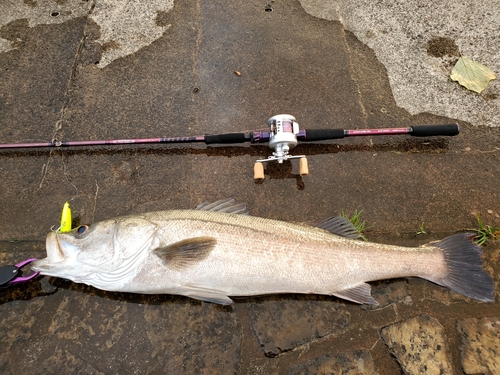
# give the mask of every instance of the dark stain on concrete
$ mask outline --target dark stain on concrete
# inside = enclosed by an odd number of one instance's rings
[[[427,42],[427,53],[432,56],[437,57],[443,57],[447,56],[454,57],[459,57],[460,53],[459,49],[455,42],[451,38],[445,37],[435,37]]]
[[[13,43],[13,48],[20,48],[25,45],[25,40],[27,39],[28,35],[29,28],[27,19],[19,19],[21,20],[16,20],[9,23],[9,24],[5,25],[0,28],[0,37],[1,37]]]
[[[23,3],[29,6],[33,7],[37,5],[37,2],[33,0],[23,0]]]
[[[157,26],[161,26],[163,27],[169,25],[171,18],[171,16],[172,12],[158,11],[157,12],[157,16],[155,20],[155,22]]]

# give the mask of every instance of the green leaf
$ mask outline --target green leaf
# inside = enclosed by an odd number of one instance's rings
[[[470,90],[480,93],[488,86],[490,80],[496,79],[495,73],[485,66],[467,57],[460,57],[453,69],[450,76],[453,81],[458,81],[458,83]]]

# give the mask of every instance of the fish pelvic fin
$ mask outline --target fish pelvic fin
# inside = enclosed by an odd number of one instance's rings
[[[205,236],[199,237],[190,238],[162,247],[155,249],[154,252],[157,256],[161,258],[168,267],[172,269],[181,270],[193,265],[207,258],[216,245],[217,241],[214,237]]]
[[[477,300],[485,302],[494,302],[494,291],[495,287],[492,278],[482,269],[481,249],[471,240],[475,233],[460,233],[436,242],[432,242],[423,246],[433,247],[437,247],[442,250],[446,264],[446,275],[441,278],[426,278],[439,285],[447,287],[456,292]]]
[[[180,294],[191,298],[209,302],[224,305],[228,305],[234,303],[224,292],[212,289],[207,288],[202,285],[194,284],[189,285],[183,285],[181,289]]]
[[[378,305],[378,302],[372,297],[371,292],[371,286],[365,282],[361,284],[351,288],[333,293],[331,294],[337,297],[361,304],[367,304]]]

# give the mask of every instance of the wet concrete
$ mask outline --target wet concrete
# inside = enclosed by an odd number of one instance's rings
[[[114,44],[99,44],[103,28],[91,16],[95,2],[61,23],[48,24],[16,19],[0,28],[0,38],[14,42],[16,47],[0,54],[0,133],[1,143],[58,139],[70,140],[178,136],[250,131],[264,128],[269,117],[279,113],[294,114],[302,128],[375,128],[447,123],[457,120],[424,113],[412,115],[395,104],[386,70],[374,53],[339,22],[316,18],[305,12],[298,1],[198,2],[176,1],[172,10],[157,12],[156,24],[164,28],[163,35],[131,54],[101,65],[102,54]],[[298,146],[292,153],[308,155],[311,175],[300,177],[295,162],[267,166],[265,182],[257,184],[252,179],[253,162],[272,153],[266,146],[128,146],[76,149],[0,151],[0,264],[11,264],[31,256],[44,257],[44,236],[57,223],[63,203],[71,199],[75,222],[88,223],[119,215],[153,210],[195,207],[199,202],[229,197],[248,202],[254,215],[293,221],[313,221],[345,211],[361,210],[369,227],[368,240],[415,245],[475,226],[478,212],[487,224],[499,224],[498,130],[460,122],[461,130],[459,137],[418,139],[407,136],[365,137]],[[239,300],[229,308],[173,296],[141,296],[111,293],[57,279],[41,280],[1,292],[2,344],[0,367],[2,373],[249,373],[253,374],[334,372],[395,374],[420,370],[426,361],[422,345],[402,354],[397,338],[398,326],[434,327],[433,342],[445,342],[442,352],[448,367],[445,373],[495,373],[499,364],[485,349],[498,347],[497,321],[500,314],[500,303],[478,303],[420,279],[374,282],[374,296],[382,305],[375,310],[328,297],[286,295]],[[495,243],[484,248],[485,269],[498,283],[500,247]],[[423,221],[432,235],[412,237]],[[405,340],[415,343],[421,332],[412,327]],[[478,346],[486,352],[475,356]]]

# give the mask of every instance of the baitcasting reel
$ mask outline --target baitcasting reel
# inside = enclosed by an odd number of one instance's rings
[[[295,121],[295,117],[287,114],[272,116],[268,121],[269,131],[269,147],[274,150],[273,155],[268,157],[268,159],[257,160],[254,166],[254,179],[259,180],[265,179],[263,162],[276,161],[279,163],[291,159],[300,159],[299,164],[300,176],[309,174],[307,158],[303,155],[293,156],[289,154],[289,150],[295,147],[298,143],[297,135],[300,133],[299,124]],[[255,131],[253,135],[255,138]]]

